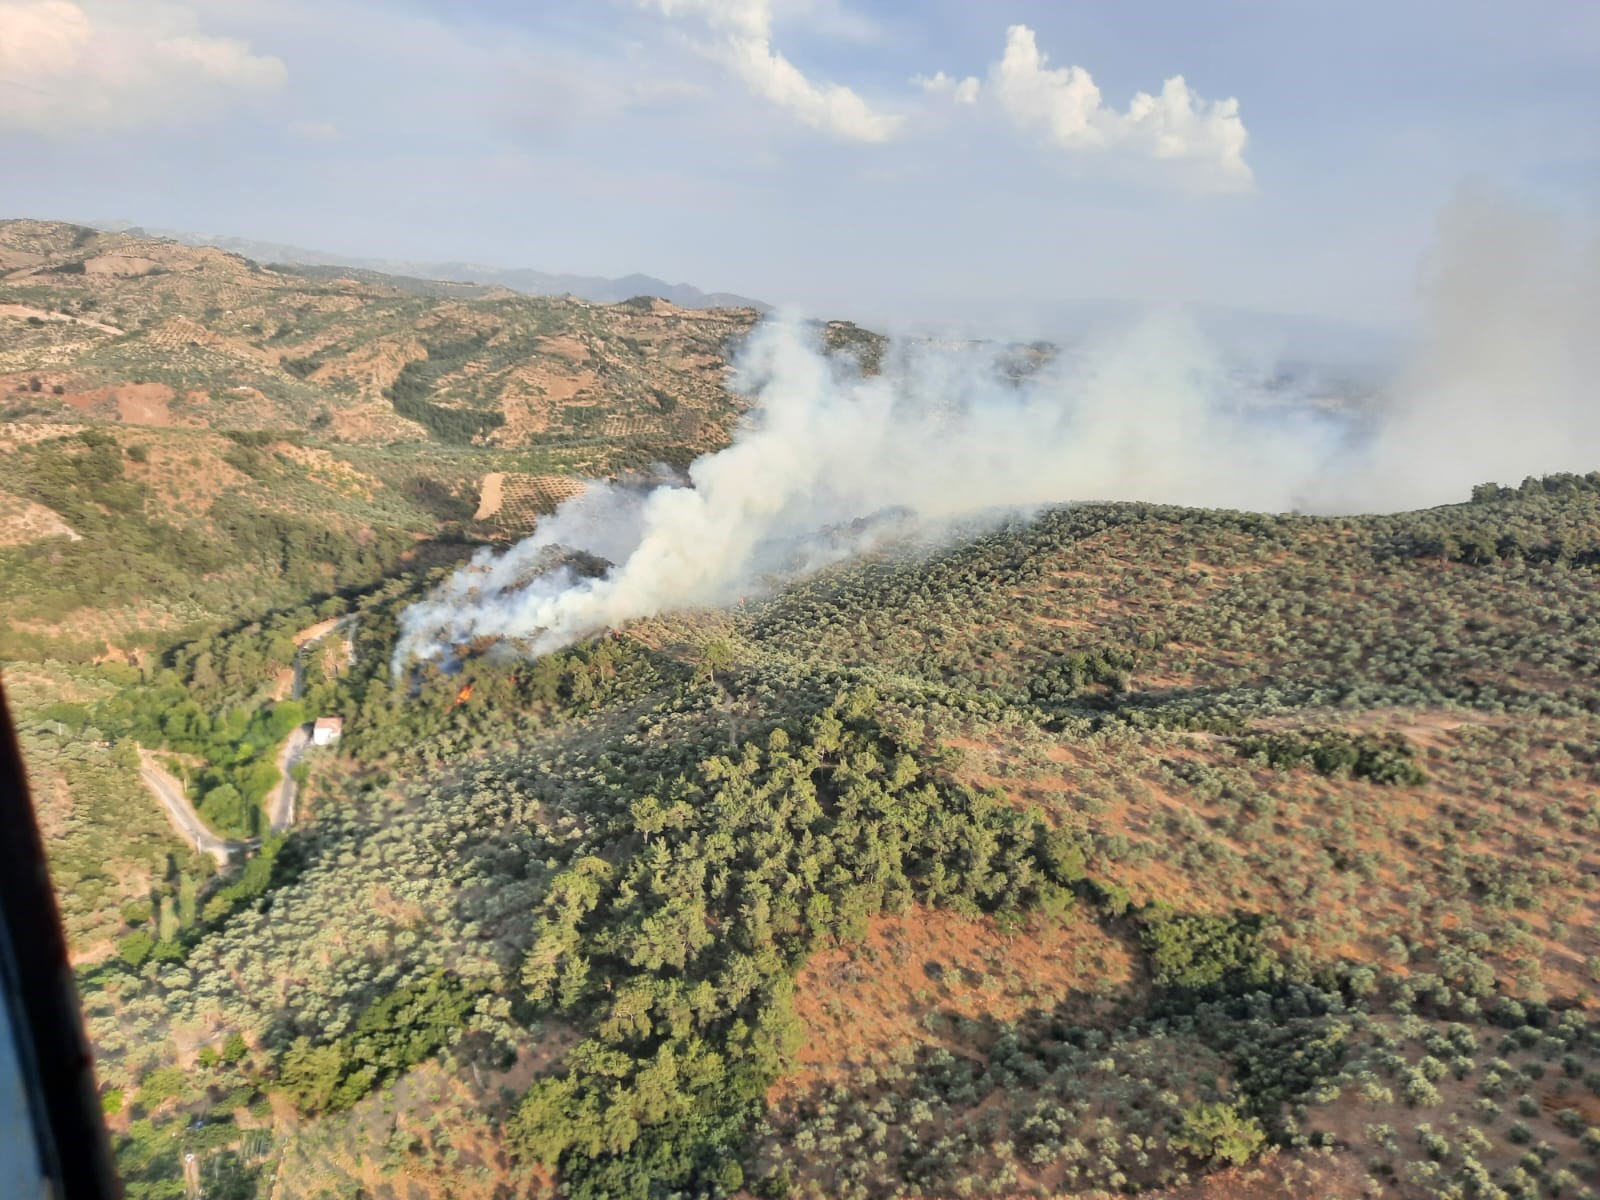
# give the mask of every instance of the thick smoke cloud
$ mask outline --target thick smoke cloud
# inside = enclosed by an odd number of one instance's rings
[[[1401,509],[1458,500],[1473,482],[1516,482],[1529,474],[1600,470],[1600,233],[1578,238],[1561,220],[1482,191],[1465,191],[1440,216],[1434,247],[1422,264],[1421,289],[1428,324],[1421,348],[1399,381],[1359,488],[1326,488],[1329,505]]]
[[[1573,247],[1553,221],[1469,195],[1446,212],[1424,278],[1432,319],[1415,362],[1375,409],[1339,409],[1274,374],[1228,359],[1180,315],[1157,316],[1020,374],[996,361],[994,349],[909,343],[891,351],[875,377],[821,352],[814,329],[792,318],[770,321],[754,334],[737,362],[735,383],[756,405],[734,444],[693,464],[686,486],[600,485],[564,505],[538,532],[501,556],[485,553],[405,616],[396,664],[477,639],[514,640],[529,653],[543,653],[635,618],[686,607],[722,605],[890,538],[938,540],[954,525],[1066,501],[1130,499],[1262,510],[1368,511],[1458,501],[1477,481],[1600,467],[1600,434],[1594,382],[1600,362],[1600,246]],[[584,552],[615,564],[599,575],[558,560],[563,550]]]

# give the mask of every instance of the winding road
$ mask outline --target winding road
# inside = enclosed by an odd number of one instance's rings
[[[297,727],[291,732],[278,753],[276,761],[281,777],[280,785],[268,797],[267,812],[270,830],[275,833],[287,828],[294,823],[297,785],[291,773],[292,768],[310,742],[312,728],[309,723]]]
[[[162,766],[153,751],[139,748],[139,773],[146,787],[156,796],[175,831],[185,842],[193,844],[197,852],[212,855],[222,867],[236,854],[256,847],[260,842],[223,839],[210,830],[190,803],[184,785]],[[308,722],[292,730],[275,759],[281,777],[278,785],[267,797],[266,811],[270,832],[278,833],[294,824],[297,787],[291,771],[311,742],[312,725]],[[354,625],[358,615],[352,614],[313,627],[298,645],[293,663],[292,698],[299,699],[303,692],[303,655],[305,650],[336,630],[346,630],[347,657],[354,662]]]
[[[193,845],[198,853],[206,853],[216,859],[219,866],[226,866],[235,852],[248,848],[252,843],[226,840],[213,833],[192,807],[180,782],[162,767],[152,751],[140,747],[139,754],[141,780],[158,799],[174,829],[184,841]]]
[[[308,723],[294,729],[278,752],[276,763],[281,776],[281,782],[268,799],[267,811],[270,831],[279,833],[293,824],[295,819],[295,802],[298,786],[291,773],[292,768],[310,744],[312,726]],[[334,621],[323,623],[322,627],[313,626],[299,642],[292,665],[293,675],[291,698],[299,700],[304,692],[304,656],[306,651],[334,632],[345,631],[347,663],[354,663],[354,627],[359,614],[349,614]]]

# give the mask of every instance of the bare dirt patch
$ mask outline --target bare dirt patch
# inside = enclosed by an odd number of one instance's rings
[[[174,394],[171,388],[161,384],[119,385],[114,391],[118,414],[125,423],[165,427],[173,423],[168,405]]]
[[[162,269],[162,263],[150,258],[135,255],[107,254],[86,259],[83,263],[84,274],[107,277],[130,278],[149,275]]]
[[[0,491],[0,545],[21,545],[61,536],[74,541],[81,540],[79,535],[54,511],[40,504]]]
[[[901,1045],[939,1043],[957,1055],[979,1054],[970,1035],[954,1036],[955,1022],[1008,1022],[1055,1010],[1064,1003],[1081,1003],[1083,1017],[1127,994],[1136,984],[1135,959],[1129,949],[1090,920],[1037,921],[1027,928],[1007,933],[992,919],[966,917],[947,910],[912,909],[903,915],[875,917],[863,942],[815,956],[800,973],[796,985],[796,1010],[806,1028],[806,1040],[797,1058],[797,1071],[779,1084],[775,1094],[781,1096],[847,1077],[851,1064],[877,1061]]]
[[[338,625],[340,618],[334,617],[316,623],[301,630],[294,635],[293,641],[298,648],[325,636]]]
[[[486,520],[499,512],[503,502],[502,486],[505,476],[503,472],[490,472],[483,477],[479,503],[473,520]]]
[[[587,361],[591,356],[589,348],[579,339],[570,335],[541,337],[537,344],[540,350],[575,363]]]
[[[1374,1195],[1372,1185],[1358,1161],[1352,1155],[1313,1150],[1299,1155],[1272,1150],[1251,1165],[1215,1172],[1186,1187],[1143,1192],[1149,1200],[1363,1200]],[[1112,1194],[1098,1192],[1082,1193],[1083,1200],[1099,1200]]]

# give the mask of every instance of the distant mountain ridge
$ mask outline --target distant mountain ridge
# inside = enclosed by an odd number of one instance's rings
[[[771,307],[759,300],[727,292],[706,292],[686,283],[673,284],[638,272],[620,278],[550,273],[527,268],[507,268],[460,262],[436,262],[356,257],[280,243],[141,226],[125,221],[90,221],[87,226],[104,231],[171,239],[187,245],[219,248],[259,262],[309,266],[340,266],[429,280],[442,280],[500,286],[527,295],[571,295],[596,303],[611,304],[643,295],[658,297],[682,308],[750,308],[765,311]]]

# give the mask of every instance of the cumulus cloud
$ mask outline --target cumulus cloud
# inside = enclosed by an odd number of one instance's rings
[[[697,24],[704,33],[703,47],[749,89],[811,127],[847,140],[869,143],[887,142],[899,131],[902,117],[878,111],[848,86],[814,81],[772,46],[773,14],[771,0],[641,0],[645,7],[655,9],[670,18],[684,18]]]
[[[973,77],[957,80],[941,72],[914,80],[928,92],[948,94],[958,103],[975,104],[983,93],[1017,127],[1041,132],[1052,145],[1065,151],[1115,153],[1175,163],[1183,167],[1185,181],[1213,190],[1249,190],[1254,180],[1244,156],[1249,138],[1235,98],[1208,102],[1193,92],[1181,75],[1166,79],[1158,95],[1138,92],[1124,112],[1109,105],[1089,71],[1077,65],[1053,67],[1039,47],[1034,31],[1023,24],[1009,27],[1003,56],[991,66],[986,87]]]
[[[975,104],[979,96],[981,85],[977,78],[970,76],[958,79],[940,71],[931,76],[914,76],[911,82],[929,93],[948,95],[957,103],[967,105]]]
[[[127,6],[84,5],[67,0],[0,0],[0,124],[46,134],[123,129],[154,120],[183,119],[239,97],[268,92],[281,85],[287,74],[283,63],[275,57],[253,53],[244,41],[200,32],[191,10],[167,5]]]

